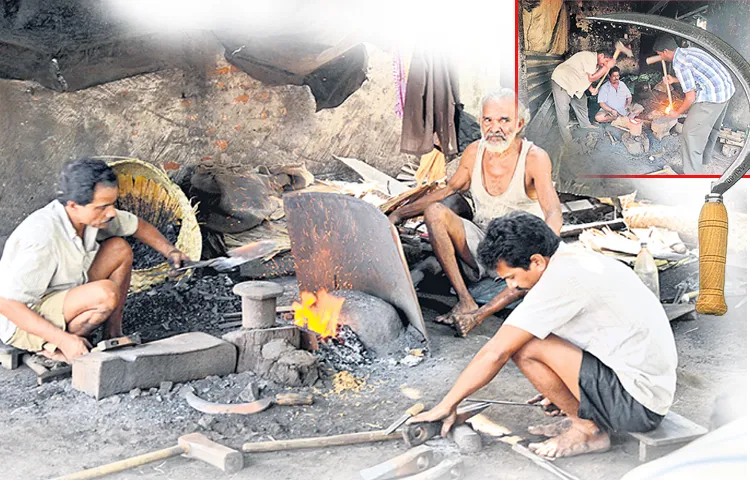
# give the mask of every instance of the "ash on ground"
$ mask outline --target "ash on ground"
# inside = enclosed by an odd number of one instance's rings
[[[165,262],[165,258],[158,252],[134,237],[125,237],[133,252],[133,269],[138,270],[147,269],[158,265]],[[172,245],[175,245],[180,231],[180,223],[169,223],[165,226],[159,226],[158,229]]]
[[[343,325],[340,329],[337,337],[328,339],[319,343],[319,350],[314,352],[321,363],[324,363],[336,370],[340,371],[344,370],[352,372],[360,369],[364,366],[372,364],[372,355],[365,347],[359,339],[355,332],[347,325]]]
[[[224,317],[225,313],[237,312],[241,311],[241,299],[232,293],[232,287],[241,279],[225,274],[208,274],[198,271],[190,277],[157,285],[147,291],[131,294],[126,299],[123,318],[124,331],[129,334],[139,332],[144,341],[151,341],[185,332],[200,331],[220,337],[222,332],[219,324],[226,321]]]

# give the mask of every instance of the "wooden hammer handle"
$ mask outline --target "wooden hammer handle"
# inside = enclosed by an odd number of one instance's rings
[[[719,201],[707,201],[700,212],[698,233],[699,241],[699,294],[696,306],[696,311],[701,314],[714,315],[722,315],[728,311],[724,295],[724,286],[728,231],[728,221],[726,207]]]
[[[671,87],[668,83],[666,86],[668,95],[669,102],[670,108],[672,104]],[[663,60],[661,61],[663,68],[664,77],[667,77],[667,73],[666,62]]]
[[[402,438],[401,432],[396,432],[386,435],[384,430],[379,431],[352,433],[332,436],[263,442],[251,442],[243,444],[242,451],[254,453],[259,452],[269,452],[335,446],[340,446],[354,444],[375,442]]]
[[[183,454],[186,451],[180,445],[167,448],[127,459],[100,466],[57,478],[52,480],[81,480],[97,478],[106,475],[122,471],[156,461],[162,460]]]
[[[610,70],[611,69],[607,69],[607,71],[600,79],[596,87],[597,90],[602,84],[605,78],[607,77]],[[616,61],[620,53],[619,49],[618,51],[616,51],[614,55],[613,60]]]

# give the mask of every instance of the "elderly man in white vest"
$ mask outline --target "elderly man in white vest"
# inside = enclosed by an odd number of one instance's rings
[[[395,210],[389,217],[392,224],[423,214],[435,255],[458,296],[458,302],[448,314],[436,318],[437,323],[453,324],[460,335],[464,336],[488,317],[520,299],[525,292],[506,288],[480,308],[470,294],[462,273],[469,281],[476,282],[486,276],[495,277],[495,272],[486,270],[477,260],[477,249],[491,220],[514,211],[525,211],[543,219],[555,233],[559,234],[562,224],[561,206],[552,182],[550,158],[546,152],[523,137],[524,128],[529,118],[528,108],[517,100],[515,92],[504,87],[487,95],[482,99],[480,123],[482,138],[469,145],[461,156],[458,168],[445,187],[435,190],[414,203]],[[462,218],[440,202],[455,193],[471,192],[474,208],[473,222]]]

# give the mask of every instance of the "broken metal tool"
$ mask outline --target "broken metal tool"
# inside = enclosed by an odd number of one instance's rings
[[[91,352],[102,352],[130,346],[141,345],[141,339],[140,334],[136,333],[131,335],[118,337],[101,341],[97,343],[97,346],[92,349]]]
[[[302,406],[312,405],[313,401],[312,394],[297,394],[293,393],[285,394],[278,394],[274,397],[264,398],[253,402],[236,404],[229,404],[209,402],[198,397],[192,392],[187,392],[185,398],[188,404],[193,408],[201,412],[209,414],[253,414],[261,412],[267,409],[273,404],[281,405]]]
[[[546,406],[539,403],[534,403],[518,402],[499,400],[493,400],[470,398],[468,398],[464,401],[475,403],[487,403],[499,405],[521,406],[532,407],[539,407],[544,409]]]
[[[420,413],[424,410],[424,404],[418,403],[407,409],[405,413],[389,426],[386,430],[386,434],[389,434],[395,431],[406,422],[410,418]]]
[[[426,470],[435,464],[433,450],[427,446],[424,445],[412,448],[406,452],[398,456],[374,466],[360,471],[360,476],[362,480],[387,480],[399,478],[408,475],[412,475]]]
[[[175,274],[194,269],[210,267],[220,272],[228,271],[242,264],[255,260],[264,259],[273,253],[278,250],[278,243],[273,240],[261,240],[227,251],[227,257],[218,257],[206,260],[198,261],[185,261],[181,267],[176,268],[172,268],[165,273],[170,274]],[[160,271],[149,274],[151,276],[157,276],[164,275],[165,272]]]
[[[406,428],[402,430],[402,434],[405,444],[409,447],[421,445],[441,433],[443,421],[441,420],[429,422],[419,422],[406,425]],[[482,412],[493,404],[487,402],[457,407],[457,416],[453,426],[456,426],[466,422],[470,418]]]

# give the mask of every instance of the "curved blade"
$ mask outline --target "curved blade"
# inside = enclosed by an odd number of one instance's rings
[[[638,13],[613,13],[587,17],[587,19],[647,27],[687,39],[716,57],[720,61],[736,76],[746,95],[750,100],[750,63],[732,47],[716,36],[696,26],[687,24],[680,21],[665,17]],[[737,182],[750,168],[750,142],[746,141],[737,158],[716,182],[712,182],[711,193],[722,194]]]
[[[272,398],[267,398],[248,403],[238,404],[226,404],[209,402],[198,397],[190,391],[185,396],[186,401],[191,407],[201,412],[209,414],[254,414],[262,411],[268,408],[273,402]]]

